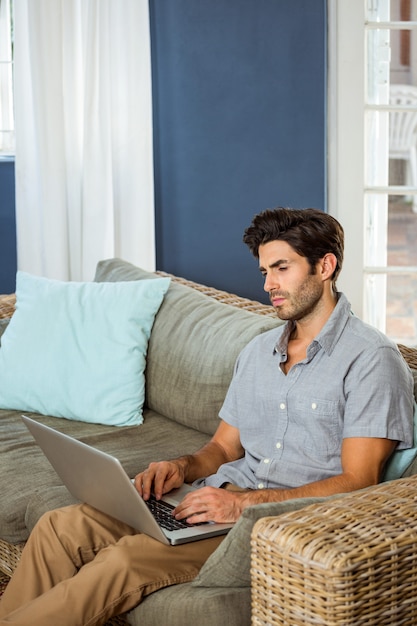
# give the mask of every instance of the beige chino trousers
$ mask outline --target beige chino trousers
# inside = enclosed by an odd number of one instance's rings
[[[90,626],[104,623],[112,616],[132,610],[145,596],[163,587],[190,581],[197,575],[202,565],[221,542],[223,538],[217,537],[177,546],[167,546],[82,503],[46,513],[35,527],[24,549],[19,563],[0,602],[0,624],[19,626]]]

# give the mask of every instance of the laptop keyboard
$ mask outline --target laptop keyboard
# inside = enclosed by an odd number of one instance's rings
[[[152,495],[149,500],[146,501],[146,504],[161,527],[168,531],[178,530],[190,527],[191,525],[182,520],[176,520],[172,515],[172,511],[175,507],[165,502],[156,499]]]

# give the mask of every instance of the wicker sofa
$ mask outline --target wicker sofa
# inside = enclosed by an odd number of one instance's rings
[[[152,461],[191,452],[207,441],[217,426],[219,409],[231,377],[235,358],[242,347],[255,335],[275,327],[280,323],[271,307],[172,276],[171,284],[155,320],[148,348],[146,376],[146,403],[143,425],[119,428],[31,414],[36,418],[118,457],[129,474],[133,475]],[[265,531],[262,523],[275,524],[278,519],[289,524],[299,515],[303,528],[308,528],[318,506],[326,506],[328,512],[340,499],[317,498],[249,507],[193,582],[161,590],[153,594],[126,616],[112,620],[112,623],[182,626],[223,624],[227,626],[242,626],[256,619],[256,624],[293,624],[310,622],[281,619],[276,596],[275,571],[270,572],[270,545],[277,545],[275,528]],[[0,512],[0,570],[10,576],[19,558],[22,547],[35,523],[43,512],[74,501],[33,441],[20,420],[20,411],[0,410],[0,477],[2,506]],[[111,259],[99,263],[94,280],[107,282],[139,280],[155,276],[121,260]],[[0,297],[0,334],[4,331],[13,312],[14,295]],[[301,573],[298,581],[304,590],[304,607],[317,597],[327,597],[323,588],[304,588],[304,577]],[[412,368],[417,369],[417,351],[400,345],[401,352]],[[290,602],[293,585],[286,584],[285,562],[297,552],[287,553],[283,545],[284,574],[278,585],[287,589]],[[378,525],[380,500],[369,494],[366,499]],[[395,499],[396,490],[404,498],[400,480],[383,485]],[[413,481],[409,484],[410,498],[417,498],[417,483],[412,479],[401,479]],[[406,471],[407,477],[417,473],[417,463],[413,463]],[[367,547],[368,537],[357,535],[356,542]],[[327,522],[331,533],[332,515],[322,517],[323,527]],[[379,566],[383,576],[390,577],[392,569]],[[333,623],[369,623],[367,614],[362,621]],[[302,553],[300,557],[305,567],[308,560]],[[343,536],[338,539],[338,546],[343,545]],[[330,625],[330,621],[311,621]],[[264,564],[260,559],[260,551],[266,560]],[[298,526],[293,532],[296,537],[299,533]],[[251,532],[252,536],[252,570],[251,565]]]

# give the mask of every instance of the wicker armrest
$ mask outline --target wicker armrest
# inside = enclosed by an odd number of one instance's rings
[[[387,483],[277,517],[263,518],[255,524],[252,535],[252,626],[292,625],[355,626],[362,624],[377,626],[397,624],[412,625],[417,623],[417,475]]]

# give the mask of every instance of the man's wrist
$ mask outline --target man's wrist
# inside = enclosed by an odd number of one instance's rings
[[[189,476],[189,470],[191,463],[191,455],[187,455],[178,458],[172,461],[178,465],[180,473],[182,474],[184,483],[185,482],[191,482],[188,480]]]

